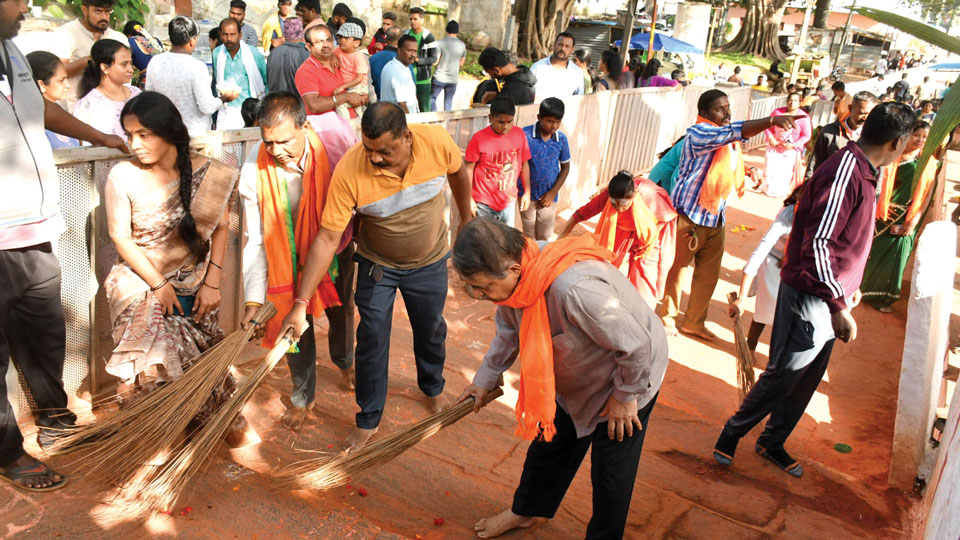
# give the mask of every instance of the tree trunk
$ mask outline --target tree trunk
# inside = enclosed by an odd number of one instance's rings
[[[813,28],[826,29],[827,27],[828,18],[830,11],[830,0],[817,0],[814,13]]]
[[[565,31],[569,18],[573,11],[575,0],[526,0],[516,2],[514,13],[516,17],[518,28],[518,43],[517,52],[519,56],[534,59],[542,58],[552,53],[553,47],[558,31]]]
[[[722,51],[750,54],[771,59],[786,59],[786,54],[780,46],[778,36],[782,17],[787,0],[747,0],[746,12],[740,29],[736,36],[729,42],[721,47]]]

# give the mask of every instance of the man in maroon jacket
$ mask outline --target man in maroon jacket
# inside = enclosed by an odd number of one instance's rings
[[[802,416],[825,371],[835,340],[854,341],[858,328],[849,310],[859,303],[859,287],[873,238],[878,170],[898,159],[916,122],[914,114],[909,107],[896,103],[882,103],[871,112],[864,125],[860,138],[832,156],[816,170],[797,205],[792,232],[788,241],[773,326],[768,366],[737,411],[726,423],[712,452],[717,463],[731,466],[738,441],[769,414],[770,418],[756,443],[755,451],[795,477],[802,476],[802,466],[785,451],[784,443]]]

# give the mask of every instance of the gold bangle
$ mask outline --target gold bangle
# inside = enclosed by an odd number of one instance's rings
[[[262,304],[258,302],[249,301],[245,303],[245,307],[260,307],[263,305]]]

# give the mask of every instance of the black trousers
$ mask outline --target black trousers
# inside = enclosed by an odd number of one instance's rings
[[[61,297],[61,269],[50,243],[25,248],[0,251],[0,466],[6,466],[20,458],[24,454],[22,437],[7,396],[6,375],[11,355],[25,380],[38,407],[35,417],[37,425],[43,427],[62,427],[74,424],[76,418],[67,408],[67,396],[63,387],[62,376],[65,357],[65,325]]]
[[[601,422],[592,434],[578,439],[572,419],[558,404],[554,422],[557,432],[551,442],[533,441],[528,448],[519,485],[514,495],[512,512],[520,516],[553,518],[588,450],[592,444],[591,471],[593,513],[586,532],[587,540],[620,540],[623,536],[644,439],[649,429],[649,418],[657,398],[655,396],[637,412],[644,429],[619,442],[608,437],[608,422]]]
[[[405,270],[382,267],[357,254],[358,261],[356,299],[360,320],[357,332],[356,373],[356,399],[361,411],[356,415],[357,427],[371,430],[379,425],[387,397],[389,350],[394,303],[398,289],[402,295],[413,333],[413,344],[419,389],[429,396],[442,394],[445,382],[442,374],[445,358],[446,325],[443,314],[447,291],[447,257],[425,267]]]
[[[334,283],[342,305],[326,309],[325,314],[329,323],[328,342],[329,355],[333,364],[342,370],[348,369],[354,364],[354,310],[353,287],[356,265],[353,260],[354,245],[351,241],[337,257],[339,268],[339,273]],[[313,329],[313,319],[308,316],[311,328],[302,335],[298,345],[300,352],[287,354],[287,359],[294,387],[291,397],[291,401],[295,407],[305,407],[314,401],[316,389],[316,341]]]
[[[820,298],[798,290],[783,282],[779,290],[772,332],[769,362],[757,382],[744,399],[738,411],[727,422],[724,428],[725,434],[741,438],[768,415],[769,419],[757,442],[768,448],[780,449],[799,421],[825,373],[835,340],[829,308]]]

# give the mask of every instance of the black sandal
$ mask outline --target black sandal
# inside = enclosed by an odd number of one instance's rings
[[[772,462],[790,475],[798,478],[802,476],[803,472],[802,465],[788,454],[782,447],[778,449],[767,449],[758,442],[755,447],[756,453]]]
[[[39,488],[26,485],[21,483],[20,480],[39,477],[46,477],[52,479],[52,475],[60,475],[38,460],[34,460],[34,463],[27,465],[4,470],[0,469],[0,478],[4,479],[18,488],[26,491],[41,492],[55,491],[63,487],[68,483],[68,479],[60,474],[62,479],[48,486]]]

